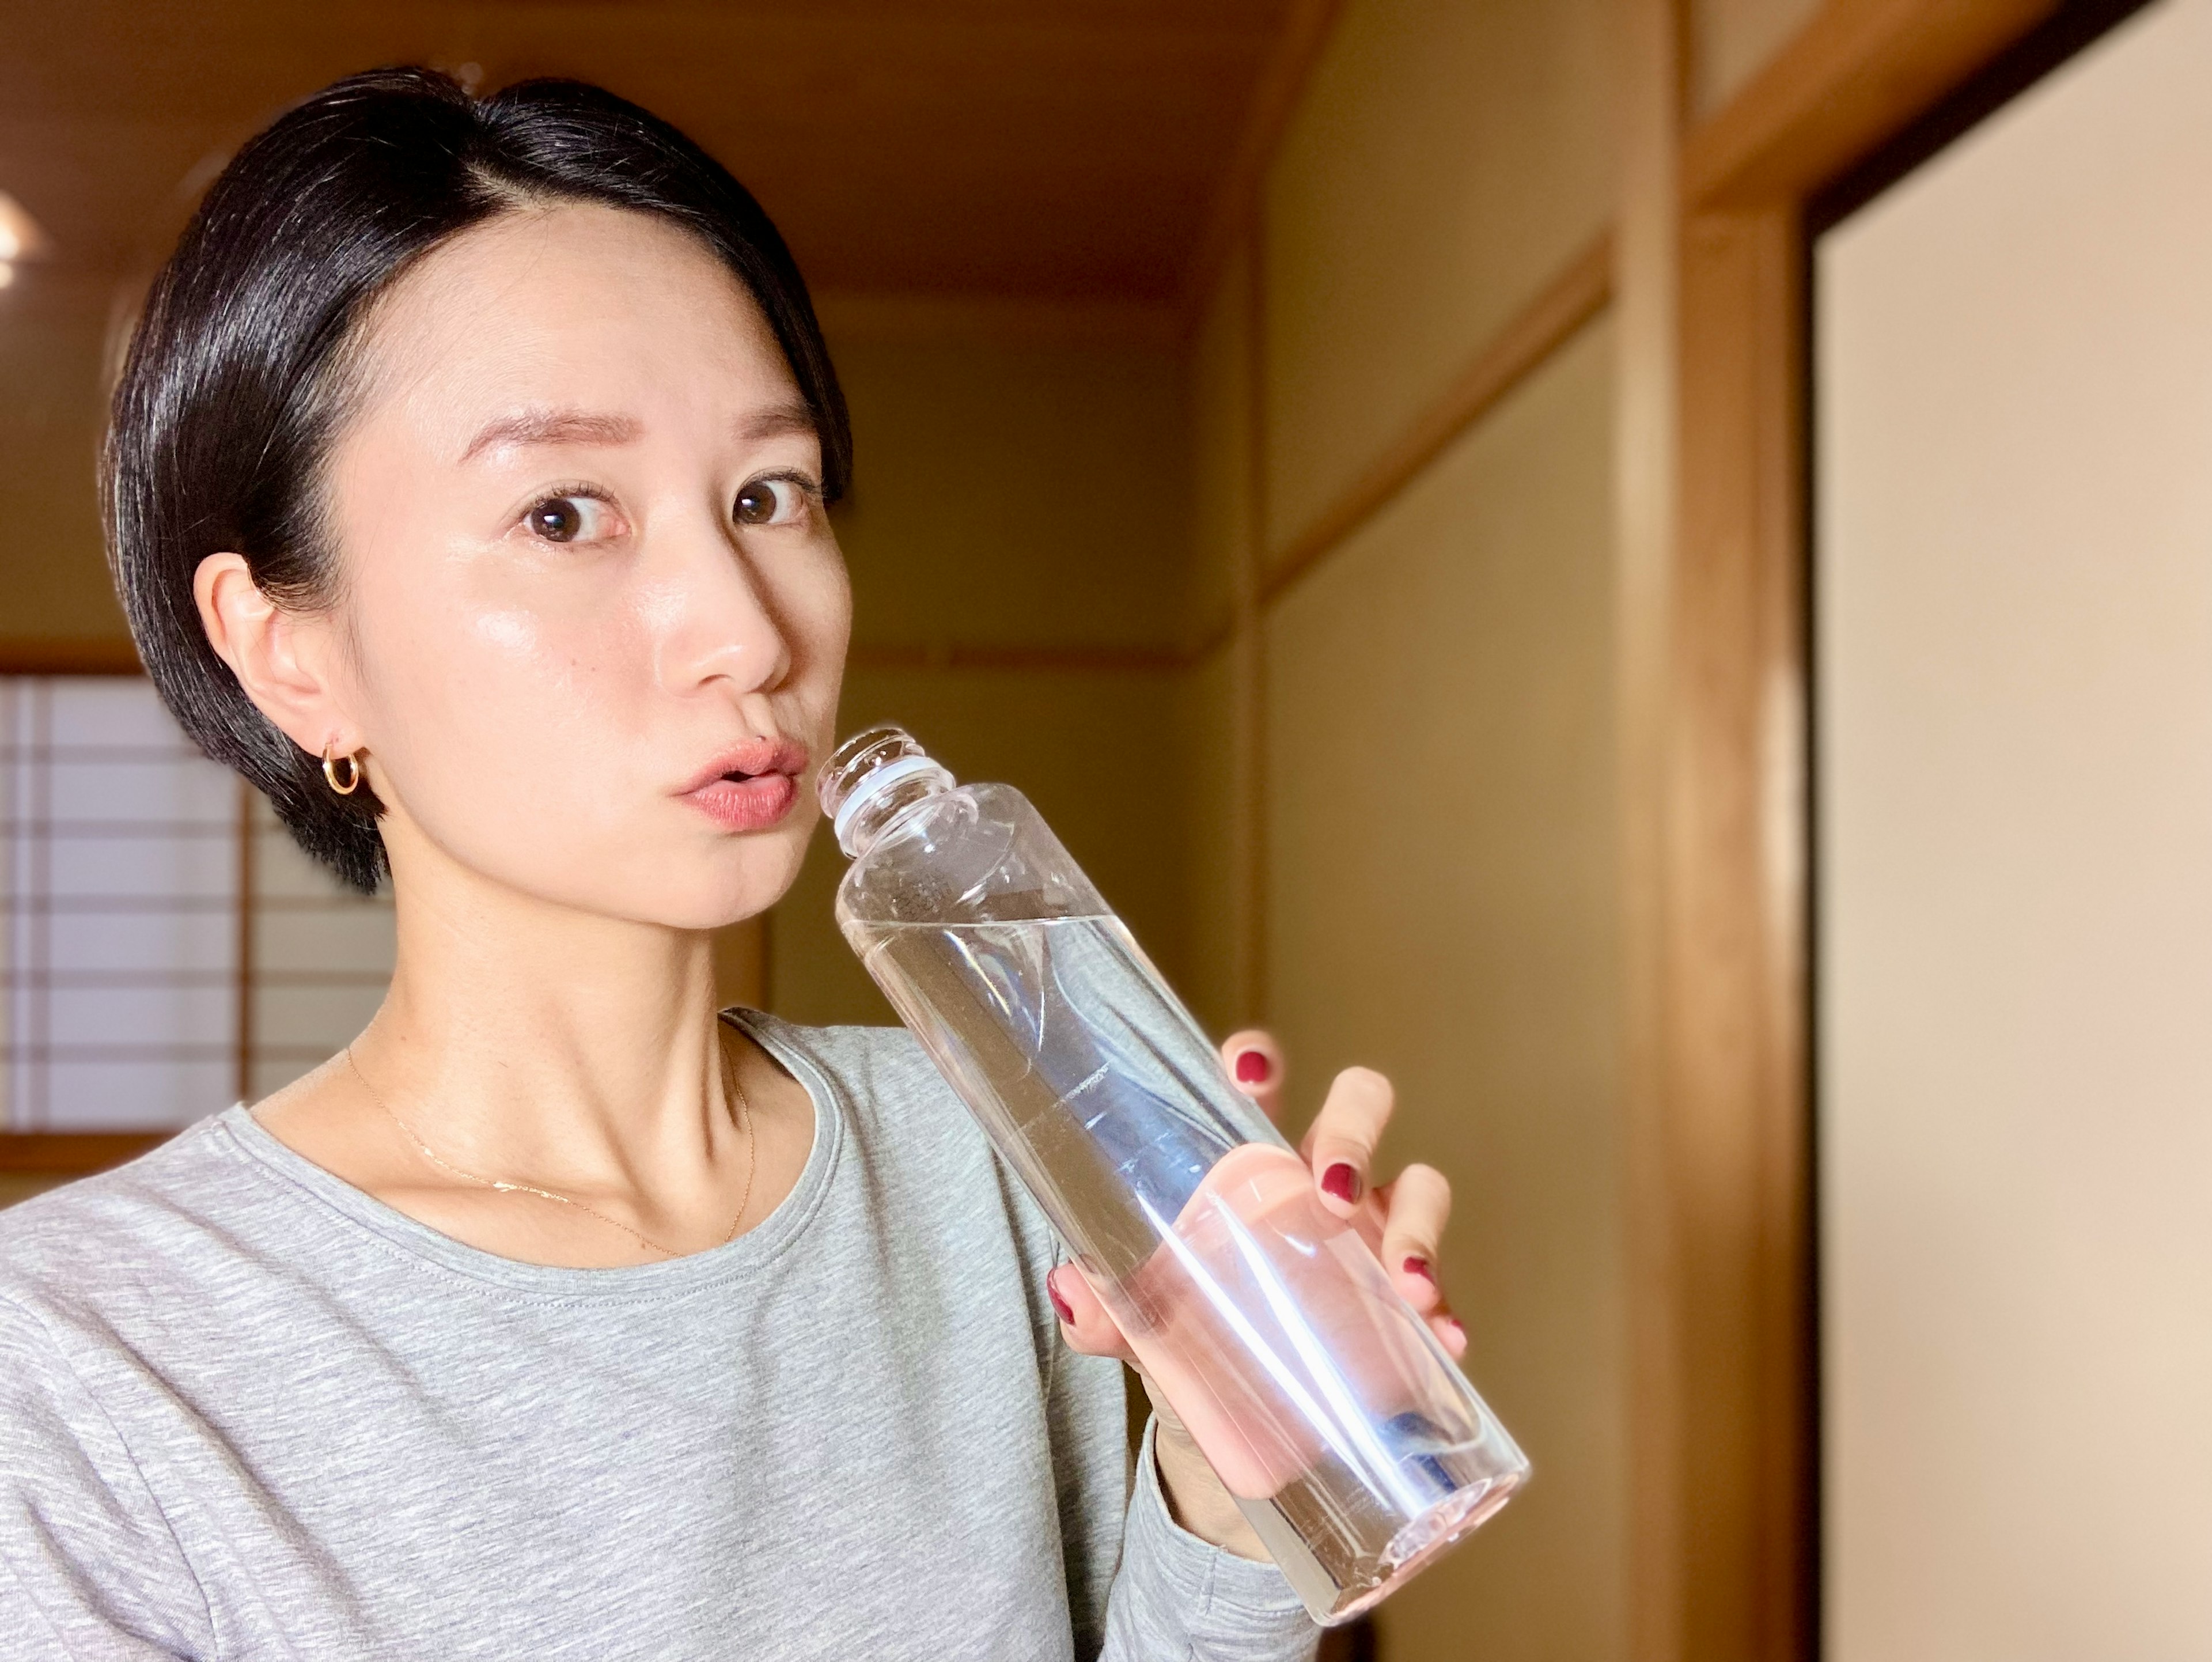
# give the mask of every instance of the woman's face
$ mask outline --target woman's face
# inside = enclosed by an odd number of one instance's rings
[[[363,333],[360,409],[332,447],[328,502],[341,579],[334,614],[343,703],[368,757],[398,880],[425,862],[447,861],[518,891],[587,911],[685,928],[713,927],[763,909],[793,880],[817,813],[811,775],[830,746],[851,607],[844,568],[821,502],[821,450],[806,407],[767,323],[741,285],[704,247],[665,221],[601,206],[565,205],[512,213],[440,247],[378,303]]]

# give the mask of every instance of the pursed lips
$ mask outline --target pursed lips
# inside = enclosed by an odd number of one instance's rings
[[[769,775],[782,775],[794,779],[805,772],[810,758],[805,746],[780,737],[760,737],[746,740],[724,751],[702,769],[677,794],[690,794],[723,781],[741,782]]]
[[[797,799],[798,779],[805,770],[809,758],[805,747],[786,739],[763,737],[745,740],[716,757],[681,794],[726,828],[733,831],[763,831],[781,820]]]

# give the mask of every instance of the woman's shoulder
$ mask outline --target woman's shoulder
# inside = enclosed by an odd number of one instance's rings
[[[252,1203],[253,1178],[229,1149],[225,1113],[205,1117],[123,1166],[58,1185],[0,1210],[0,1299],[31,1307],[63,1303],[82,1307],[143,1294],[205,1253],[210,1240],[223,1234],[225,1216]]]
[[[1012,1224],[1028,1254],[1052,1255],[1051,1235],[1042,1213],[991,1146],[986,1135],[911,1033],[901,1027],[805,1026],[745,1011],[741,1024],[787,1067],[817,1071],[849,1122],[855,1160],[870,1169],[874,1186],[910,1191],[939,1222],[986,1226],[991,1218]]]
[[[815,1089],[826,1086],[854,1122],[857,1134],[871,1141],[939,1146],[948,1134],[981,1144],[982,1133],[912,1034],[902,1027],[804,1026],[755,1011],[732,1012],[743,1027],[784,1065]]]

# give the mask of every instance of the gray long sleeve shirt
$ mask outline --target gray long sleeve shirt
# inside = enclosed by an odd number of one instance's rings
[[[238,1107],[208,1118],[137,1162],[0,1213],[0,1659],[517,1658],[684,1662],[695,1659],[1303,1659],[1317,1636],[1278,1570],[1211,1549],[1170,1520],[1146,1447],[1130,1495],[1120,1368],[1063,1346],[1042,1284],[1057,1251],[1048,1227],[905,1033],[871,1029],[805,1030],[750,1015],[743,1023],[808,1088],[817,1112],[813,1148],[793,1191],[768,1220],[725,1247],[659,1264],[596,1271],[526,1265],[473,1250],[406,1218],[289,1151]]]

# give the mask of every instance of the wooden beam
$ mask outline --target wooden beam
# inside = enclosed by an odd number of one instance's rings
[[[855,644],[848,649],[847,669],[879,672],[956,670],[1021,673],[1146,673],[1186,667],[1192,656],[1175,646],[946,643]]]
[[[1630,1397],[1626,1403],[1628,1653],[1641,1662],[1707,1662],[1686,1643],[1692,1516],[1684,1422],[1688,1375],[1680,1242],[1680,1174],[1671,1148],[1668,1068],[1667,840],[1679,422],[1677,150],[1681,107],[1680,15],[1674,0],[1618,0],[1613,10],[1622,82],[1618,95],[1619,216],[1613,250],[1616,338],[1614,667],[1622,985],[1623,1287]]]
[[[1607,305],[1613,292],[1614,254],[1612,235],[1605,232],[1578,250],[1540,291],[1470,358],[1438,397],[1419,413],[1309,527],[1271,562],[1262,581],[1261,599],[1270,602],[1390,502],[1461,435],[1483,417]]]
[[[142,673],[142,667],[134,646],[127,637],[0,637],[0,674],[47,675],[118,675]]]
[[[848,652],[848,667],[866,671],[948,669],[1015,673],[1151,673],[1188,667],[1194,655],[1171,645],[942,643],[854,644]],[[139,674],[143,669],[129,641],[0,639],[0,674]]]
[[[1832,0],[1765,70],[1688,137],[1682,153],[1681,190],[1688,209],[1794,207],[1903,128],[2058,9],[2057,0]]]
[[[0,1133],[0,1174],[78,1177],[102,1171],[131,1160],[166,1141],[173,1133],[159,1132],[49,1133],[25,1132]]]
[[[830,290],[812,295],[817,315],[835,350],[850,344],[877,343],[947,344],[981,343],[1030,345],[1115,346],[1171,351],[1182,342],[1185,322],[1173,306],[1144,301],[981,295],[844,291]]]

